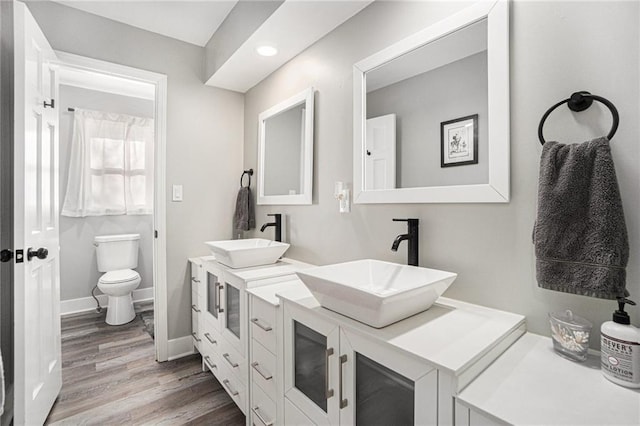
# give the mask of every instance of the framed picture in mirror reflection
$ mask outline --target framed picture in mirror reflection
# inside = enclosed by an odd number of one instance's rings
[[[441,167],[448,167],[474,164],[478,164],[478,114],[476,114],[441,122]]]

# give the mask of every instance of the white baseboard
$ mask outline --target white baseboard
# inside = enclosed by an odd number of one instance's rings
[[[63,315],[91,311],[96,309],[96,303],[94,297],[86,297],[77,299],[63,300],[60,304],[60,314]],[[132,297],[134,302],[153,300],[154,298],[154,292],[153,287],[147,287],[149,288],[137,289],[132,292]],[[101,294],[96,296],[100,302],[100,305],[105,309],[108,305],[108,295]]]
[[[182,337],[168,340],[168,359],[169,361],[193,354],[194,352],[193,339],[191,335]]]

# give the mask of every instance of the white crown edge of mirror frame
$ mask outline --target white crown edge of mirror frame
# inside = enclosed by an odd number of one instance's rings
[[[258,138],[257,205],[312,205],[314,130],[314,108],[315,88],[312,86],[300,92],[260,113],[258,117],[259,125]],[[302,193],[293,195],[264,195],[264,173],[265,169],[264,165],[265,133],[265,128],[264,124],[265,120],[287,110],[303,103],[305,104],[305,126],[303,146],[304,159],[303,160]]]
[[[476,3],[354,64],[353,69],[353,115],[353,167],[354,171],[353,204],[405,203],[508,203],[510,199],[510,120],[509,55],[509,0],[489,0]],[[365,132],[366,123],[365,116],[366,73],[413,50],[483,19],[487,19],[488,108],[489,182],[485,184],[438,186],[414,188],[401,188],[382,190],[364,190],[363,185],[365,179],[364,170]]]

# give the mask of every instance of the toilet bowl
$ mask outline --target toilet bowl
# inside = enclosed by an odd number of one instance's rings
[[[104,274],[98,281],[98,287],[101,292],[108,296],[108,306],[106,318],[106,323],[110,325],[120,325],[125,324],[131,321],[135,318],[135,314],[132,297],[132,291],[138,287],[141,281],[141,277],[136,271],[129,269],[111,271]]]
[[[110,235],[96,236],[93,243],[96,247],[97,264],[99,272],[105,272],[98,281],[97,285],[100,291],[108,296],[108,305],[106,317],[106,323],[110,325],[119,325],[128,323],[135,318],[132,296],[132,291],[140,285],[141,279],[140,274],[132,269],[138,267],[138,253],[140,234],[123,234],[121,235]]]

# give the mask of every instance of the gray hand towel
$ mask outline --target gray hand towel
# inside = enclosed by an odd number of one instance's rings
[[[247,231],[255,228],[255,210],[252,195],[249,187],[241,187],[238,193],[236,203],[236,207],[234,215],[234,229]]]
[[[603,137],[585,143],[568,145],[555,142],[544,143],[540,165],[537,218],[533,234],[536,257],[536,274],[538,285],[542,288],[600,298],[611,299],[626,295],[626,267],[629,255],[628,239],[620,194],[608,139]]]

